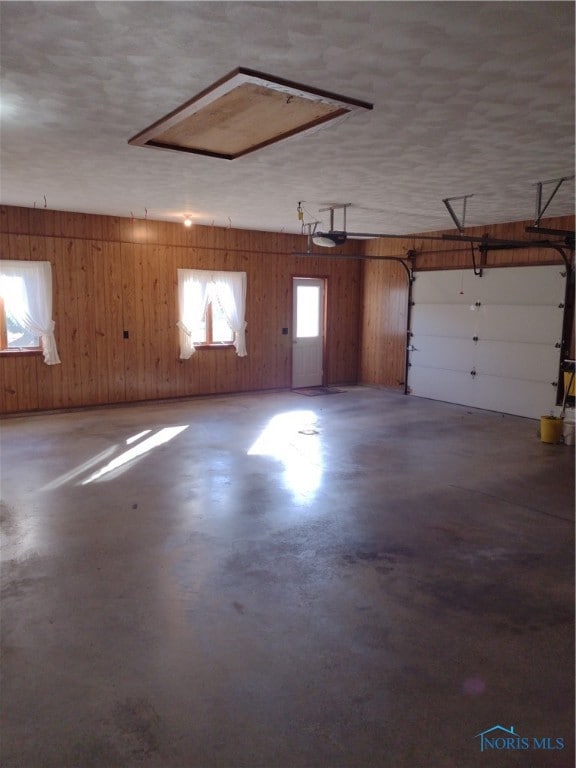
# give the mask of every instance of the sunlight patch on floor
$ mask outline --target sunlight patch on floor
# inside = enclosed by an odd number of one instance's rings
[[[188,428],[188,425],[173,427],[165,427],[152,436],[119,455],[82,482],[82,486],[90,483],[99,481],[105,477],[107,480],[117,476],[128,468],[128,464],[138,460],[153,449],[170,441],[184,430]]]
[[[286,412],[273,417],[246,453],[255,456],[268,456],[282,462],[284,466],[283,480],[286,486],[293,494],[295,500],[299,503],[309,503],[314,497],[322,482],[323,468],[322,446],[318,428],[318,416],[313,410],[299,410]]]

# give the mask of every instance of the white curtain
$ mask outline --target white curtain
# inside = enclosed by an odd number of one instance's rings
[[[50,262],[0,260],[0,280],[6,311],[11,313],[21,326],[40,338],[45,363],[51,365],[60,363],[54,335],[55,324],[52,318],[52,275]]]
[[[180,359],[189,359],[196,351],[193,341],[194,337],[199,338],[203,325],[204,317],[209,298],[209,289],[212,273],[206,271],[185,269],[178,269],[178,289],[180,345]]]
[[[239,357],[247,356],[245,337],[246,272],[213,271],[185,269],[178,269],[179,326],[180,332],[180,359],[188,359],[195,351],[193,340],[199,337],[208,303],[212,299],[217,301],[234,336],[234,346]]]
[[[218,272],[214,273],[213,282],[216,298],[230,328],[234,333],[234,345],[239,357],[247,356],[245,337],[246,324],[245,319],[246,287],[246,272]]]

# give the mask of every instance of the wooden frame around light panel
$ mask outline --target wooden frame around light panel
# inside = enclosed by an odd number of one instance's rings
[[[237,68],[164,117],[129,139],[129,144],[191,153],[227,159],[234,159],[300,133],[307,133],[326,123],[354,112],[373,109],[373,104],[311,87],[246,68]]]

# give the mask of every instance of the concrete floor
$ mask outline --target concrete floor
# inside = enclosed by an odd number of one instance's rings
[[[573,767],[573,702],[574,448],[541,444],[536,422],[359,387],[332,396],[306,397],[289,392],[196,399],[188,401],[11,418],[2,422],[3,558],[2,766],[6,768],[317,768],[466,768],[500,766],[562,768]],[[478,734],[498,724],[529,740],[530,751],[481,751]],[[533,749],[535,737],[565,740],[563,750]]]

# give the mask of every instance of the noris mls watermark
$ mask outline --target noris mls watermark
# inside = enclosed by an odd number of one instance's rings
[[[528,737],[522,736],[516,733],[513,726],[506,728],[500,725],[496,725],[484,731],[479,733],[474,737],[480,739],[480,751],[533,750],[543,751],[556,750],[563,750],[565,745],[563,738],[554,736]]]

